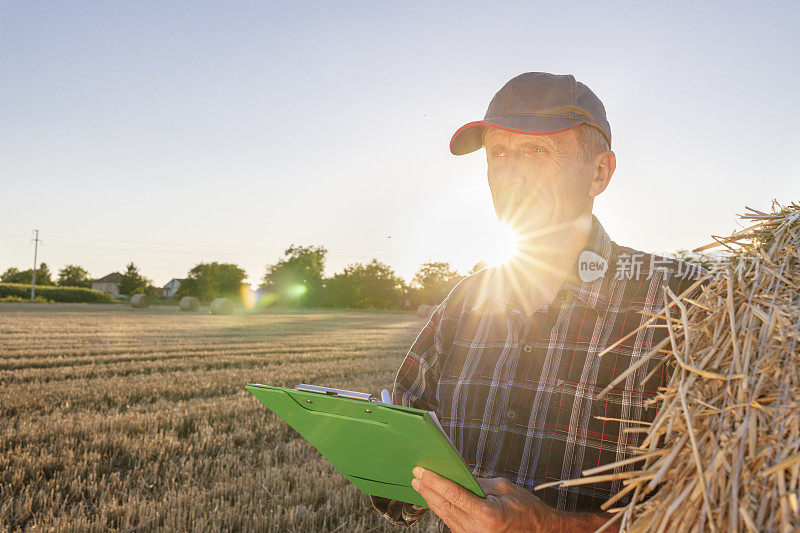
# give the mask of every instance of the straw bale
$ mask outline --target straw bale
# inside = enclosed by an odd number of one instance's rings
[[[219,315],[229,315],[233,313],[234,309],[233,303],[230,299],[224,298],[217,298],[212,301],[210,310],[212,314]]]
[[[148,296],[144,294],[134,294],[131,298],[130,303],[133,308],[146,308],[150,306],[150,302]]]
[[[182,311],[198,311],[200,303],[196,297],[185,296],[180,299],[179,306]]]
[[[725,256],[707,276],[708,282],[693,300],[667,291],[664,311],[652,318],[665,321],[669,334],[667,361],[675,367],[669,382],[652,401],[659,401],[661,406],[637,451],[639,461],[607,465],[584,472],[583,483],[611,474],[624,477],[623,490],[604,504],[606,509],[628,497],[609,523],[618,521],[622,531],[638,532],[689,531],[797,531],[800,527],[800,274],[800,205],[793,203],[785,207],[775,203],[769,213],[750,208],[741,216],[749,227],[694,251],[724,246]]]

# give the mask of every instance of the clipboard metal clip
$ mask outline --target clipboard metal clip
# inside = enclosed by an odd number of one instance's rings
[[[373,394],[324,387],[306,384],[300,384],[295,388],[300,391],[317,393],[331,396],[348,398],[353,399],[370,402],[375,402],[380,401],[372,395]]]

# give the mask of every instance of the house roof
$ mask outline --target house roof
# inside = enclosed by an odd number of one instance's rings
[[[165,284],[165,287],[176,281],[178,282],[178,284],[182,283],[187,280],[186,279],[186,278],[181,279],[177,278],[174,278]]]
[[[113,272],[101,278],[93,280],[95,282],[101,282],[120,283],[122,278],[122,274],[118,272]]]

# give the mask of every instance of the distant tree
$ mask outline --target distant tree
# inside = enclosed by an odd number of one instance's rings
[[[300,246],[292,245],[284,251],[285,257],[273,265],[269,265],[260,288],[275,293],[279,304],[288,305],[318,305],[321,301],[325,260],[327,249],[321,246]]]
[[[320,305],[324,307],[351,308],[356,307],[357,298],[354,296],[355,290],[355,280],[345,272],[335,274],[334,276],[323,280],[323,284],[321,290]]]
[[[375,308],[386,309],[394,307],[402,307],[402,301],[404,294],[404,281],[396,275],[392,268],[374,258],[369,264],[354,263],[346,267],[343,272],[335,275],[324,282],[324,295],[322,301],[323,305],[334,307],[363,308]]]
[[[488,267],[488,264],[484,261],[480,260],[482,261],[477,262],[470,270],[467,275],[471,275],[476,273]]]
[[[0,277],[0,282],[9,283],[23,283],[20,281],[22,273],[17,268],[13,267],[9,267]]]
[[[19,271],[17,268],[11,267],[4,272],[0,277],[0,281],[8,283],[32,284],[33,269],[29,269],[24,271]],[[42,262],[36,272],[36,285],[53,285],[52,276],[46,263]]]
[[[247,275],[244,269],[235,264],[212,262],[210,263],[201,263],[192,268],[189,272],[186,279],[182,281],[176,293],[176,297],[193,296],[205,303],[219,297],[225,297],[236,301],[241,299],[241,290]]]
[[[57,285],[61,286],[84,287],[88,288],[91,287],[91,282],[88,271],[81,267],[76,265],[68,264],[63,267],[59,272]]]
[[[36,272],[36,281],[37,285],[53,285],[55,284],[52,278],[52,275],[46,263],[42,262]]]
[[[138,267],[132,262],[127,265],[126,270],[123,274],[119,286],[119,293],[125,295],[133,295],[137,293],[147,294],[149,285],[151,284],[151,280],[143,276],[139,271]]]
[[[403,308],[406,309],[416,310],[418,306],[424,303],[420,294],[420,289],[412,284],[405,283],[403,289]],[[408,302],[408,306],[405,305],[405,302]]]
[[[686,249],[679,249],[672,254],[673,258],[682,261],[698,265],[707,270],[711,270],[714,265],[714,259],[709,255],[701,253],[691,252]]]
[[[37,285],[55,285],[52,279],[52,275],[46,263],[42,262],[37,270],[36,275],[36,281]]]
[[[448,262],[427,262],[422,264],[420,268],[413,278],[413,283],[419,288],[418,295],[423,303],[434,305],[438,305],[449,293],[462,277]]]

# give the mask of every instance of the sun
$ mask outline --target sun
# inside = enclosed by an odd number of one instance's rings
[[[492,243],[486,252],[487,262],[489,266],[497,266],[509,262],[518,254],[520,242],[520,238],[517,232],[509,225],[498,222]]]

